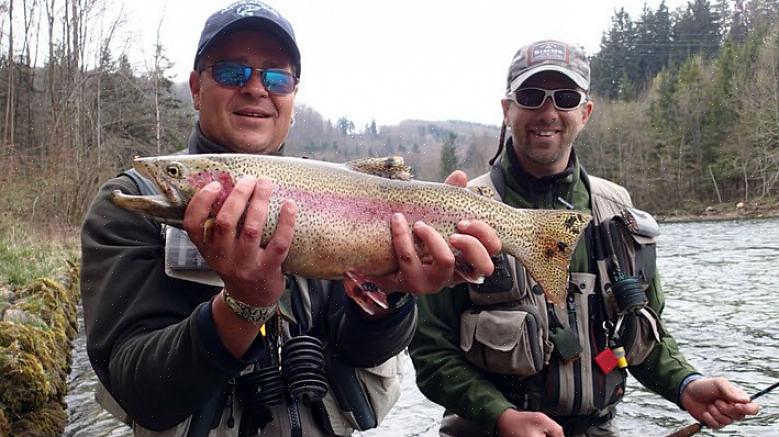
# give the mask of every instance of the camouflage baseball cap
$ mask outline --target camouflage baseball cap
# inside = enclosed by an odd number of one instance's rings
[[[590,88],[590,67],[588,58],[582,49],[560,41],[550,40],[534,42],[520,48],[513,57],[508,73],[507,86],[507,94],[514,92],[529,78],[535,74],[544,71],[555,71],[565,75],[586,91]]]

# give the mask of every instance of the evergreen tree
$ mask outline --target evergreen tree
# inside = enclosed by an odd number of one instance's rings
[[[443,142],[441,150],[441,156],[440,160],[439,173],[441,180],[444,180],[450,173],[459,168],[459,163],[456,154],[456,147],[455,143],[457,138],[457,134],[450,132]]]
[[[713,11],[708,0],[696,0],[692,3],[688,3],[686,8],[679,13],[673,26],[674,53],[673,58],[675,63],[682,64],[692,55],[701,54],[708,58],[712,57],[718,52],[721,41],[720,19],[717,13]]]
[[[349,119],[345,116],[343,116],[336,122],[336,128],[340,134],[345,136],[353,134],[355,129],[354,123]]]
[[[744,0],[735,0],[733,9],[731,13],[730,24],[727,35],[727,39],[735,43],[742,43],[746,40],[748,31],[747,16],[747,12],[745,7]]]
[[[375,119],[365,126],[365,134],[371,138],[377,138],[378,136],[378,132],[377,125]]]
[[[627,12],[622,7],[612,18],[612,26],[602,37],[599,52],[591,59],[592,77],[592,86],[593,92],[604,98],[611,99],[624,98],[626,90],[624,86],[630,86],[631,81],[638,76],[635,61],[635,41],[634,26]],[[623,80],[627,77],[628,81]]]
[[[657,61],[660,66],[655,69],[656,73],[662,70],[662,68],[668,65],[671,55],[671,47],[673,42],[672,37],[672,30],[673,24],[671,18],[671,14],[664,0],[663,0],[654,14],[652,24],[650,31],[653,37],[652,41],[655,46],[655,52]]]

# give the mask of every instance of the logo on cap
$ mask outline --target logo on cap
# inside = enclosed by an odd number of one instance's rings
[[[220,12],[223,14],[232,10],[233,13],[239,16],[243,17],[256,16],[258,12],[263,11],[269,12],[275,16],[279,17],[280,15],[278,12],[269,6],[261,2],[244,1],[242,2],[238,2],[225,8]]]
[[[568,63],[568,52],[566,47],[562,44],[554,42],[545,42],[537,44],[531,46],[529,55],[528,66],[547,61]]]

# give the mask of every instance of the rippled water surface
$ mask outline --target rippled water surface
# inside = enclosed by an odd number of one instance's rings
[[[753,393],[779,380],[779,220],[722,222],[661,225],[662,235],[658,245],[658,262],[667,297],[664,320],[690,361],[705,375],[728,377],[749,393]],[[95,378],[87,361],[83,332],[75,342],[73,371],[70,376],[70,392],[66,399],[71,419],[63,436],[130,436],[130,429],[112,419],[92,400]],[[630,380],[626,398],[620,407],[617,421],[624,436],[664,436],[692,422],[688,415],[658,396],[642,388],[635,380]],[[407,359],[402,397],[379,429],[359,434],[366,436],[435,436],[442,408],[426,400],[416,389],[413,379],[413,369]],[[702,431],[699,436],[779,436],[779,389],[759,399],[762,409],[758,416],[716,432]]]

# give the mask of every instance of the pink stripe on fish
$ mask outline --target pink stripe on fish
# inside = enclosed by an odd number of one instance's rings
[[[443,220],[451,220],[458,221],[463,218],[461,214],[449,214],[446,210],[436,211],[431,208],[409,202],[390,202],[372,197],[358,197],[333,193],[313,193],[309,191],[295,189],[276,185],[273,192],[274,197],[293,200],[302,205],[306,205],[311,211],[337,217],[343,217],[356,222],[374,222],[378,216],[388,218],[394,213],[398,212],[405,214],[407,220],[411,223],[421,220],[430,223]]]

